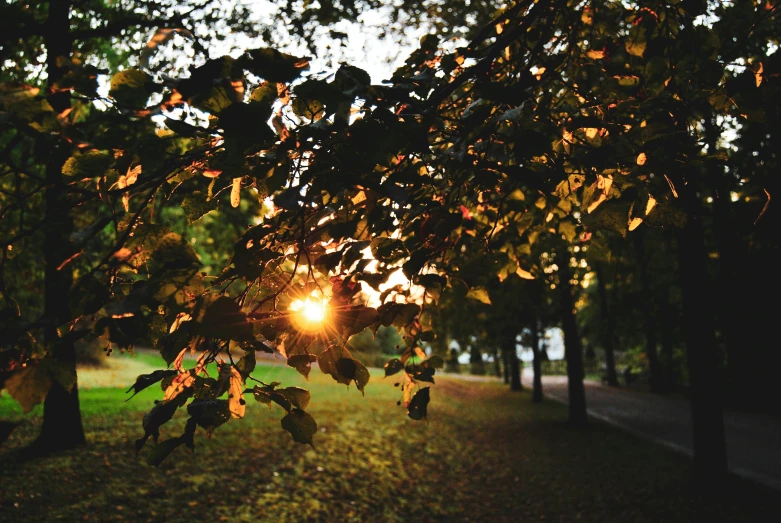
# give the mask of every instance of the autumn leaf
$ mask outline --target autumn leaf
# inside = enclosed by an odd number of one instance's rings
[[[229,409],[233,418],[240,418],[244,417],[246,407],[246,403],[243,397],[243,378],[235,366],[230,366],[231,374],[229,380],[230,384],[228,394],[228,401]]]
[[[419,390],[412,398],[408,406],[408,416],[414,420],[421,420],[427,418],[427,406],[430,400],[430,387],[426,387]]]
[[[309,444],[314,448],[312,437],[317,431],[317,424],[313,417],[302,410],[296,408],[286,415],[281,421],[282,428],[290,433],[294,441],[305,444]]]

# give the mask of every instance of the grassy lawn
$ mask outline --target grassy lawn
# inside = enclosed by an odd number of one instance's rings
[[[247,417],[222,425],[210,440],[199,428],[194,455],[182,446],[158,468],[150,467],[133,450],[133,440],[141,435],[141,417],[161,395],[159,387],[151,387],[127,403],[122,388],[88,388],[80,394],[90,446],[54,457],[25,461],[15,452],[35,436],[39,413],[32,413],[0,450],[0,521],[273,521],[618,521],[781,521],[776,496],[739,480],[723,495],[693,496],[688,487],[688,459],[595,422],[588,430],[573,431],[565,425],[566,408],[551,401],[533,406],[527,393],[513,394],[500,384],[438,377],[429,408],[429,424],[411,421],[395,403],[401,395],[390,380],[374,374],[364,397],[354,388],[340,386],[314,368],[310,384],[282,363],[259,365],[254,374],[260,380],[309,387],[313,400],[308,410],[319,423],[314,448],[294,443],[278,424],[284,412],[248,400]],[[0,419],[18,419],[22,414],[6,394],[0,398]],[[180,435],[186,418],[181,412],[163,428],[162,438]],[[151,367],[156,358],[146,355],[132,361]]]

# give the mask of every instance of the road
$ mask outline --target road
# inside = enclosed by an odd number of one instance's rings
[[[689,400],[665,397],[619,388],[608,387],[588,380],[585,384],[589,415],[644,438],[689,455],[692,453],[692,432]],[[781,490],[781,419],[760,415],[726,411],[724,417],[728,457],[730,470],[740,475]],[[562,402],[567,403],[567,377],[547,376],[543,378],[543,391],[546,396]],[[523,384],[531,387],[532,375],[527,368],[523,376]]]

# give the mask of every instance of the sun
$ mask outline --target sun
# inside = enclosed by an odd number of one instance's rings
[[[290,308],[294,313],[293,317],[296,324],[301,330],[312,331],[320,329],[325,321],[327,316],[327,306],[325,302],[319,299],[309,296],[303,302],[299,299],[295,300],[291,303]]]

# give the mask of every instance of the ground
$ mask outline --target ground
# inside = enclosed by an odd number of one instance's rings
[[[319,424],[314,448],[296,443],[280,428],[281,410],[250,402],[246,417],[219,427],[211,439],[198,429],[195,453],[181,447],[157,469],[134,453],[133,441],[141,435],[141,416],[162,393],[154,386],[125,404],[123,388],[87,387],[94,384],[83,374],[82,404],[89,446],[53,457],[25,460],[18,451],[34,437],[39,420],[34,412],[0,450],[0,520],[5,521],[257,521],[627,521],[781,521],[776,493],[736,478],[727,492],[694,496],[689,488],[689,459],[600,423],[574,432],[566,423],[566,407],[552,401],[535,406],[527,393],[511,393],[503,384],[437,376],[426,422],[412,422],[396,404],[401,395],[391,379],[374,372],[364,397],[354,388],[340,386],[314,368],[311,384],[280,363],[265,362],[254,372],[258,378],[311,388],[313,398],[309,410]],[[22,415],[6,394],[0,400],[0,419],[17,419]],[[163,428],[163,438],[181,434],[183,414]],[[155,362],[146,357],[132,361],[134,374]],[[112,372],[122,381],[126,373],[119,364]]]

